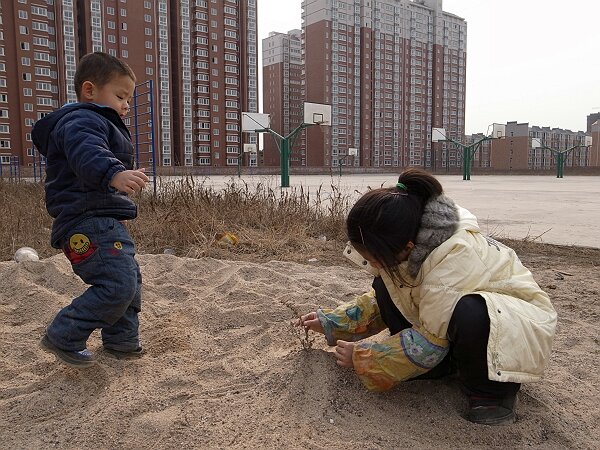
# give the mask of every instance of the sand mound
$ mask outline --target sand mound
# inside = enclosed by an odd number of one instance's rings
[[[463,400],[454,379],[408,382],[385,394],[366,391],[350,370],[339,368],[319,335],[309,350],[302,349],[300,333],[289,325],[292,319],[319,306],[333,306],[366,290],[371,282],[367,274],[347,267],[327,267],[278,262],[256,263],[208,259],[189,259],[166,255],[142,255],[138,257],[144,277],[142,335],[147,354],[139,361],[119,361],[102,352],[98,332],[91,337],[88,348],[98,352],[99,365],[80,371],[64,367],[37,346],[40,336],[55,313],[85,288],[62,255],[37,262],[0,262],[0,447],[14,449],[51,448],[286,448],[453,448],[482,447],[597,448],[599,414],[598,275],[592,268],[556,281],[556,271],[542,268],[534,273],[542,286],[551,288],[561,320],[552,364],[545,382],[524,386],[520,394],[519,421],[511,427],[487,427],[474,425],[461,418]]]

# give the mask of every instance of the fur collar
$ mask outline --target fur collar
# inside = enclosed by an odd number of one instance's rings
[[[408,260],[408,273],[415,279],[423,263],[432,251],[442,243],[451,237],[457,229],[459,218],[458,210],[453,200],[443,194],[432,199],[425,205],[421,221],[420,228],[414,243],[415,245],[410,254]]]

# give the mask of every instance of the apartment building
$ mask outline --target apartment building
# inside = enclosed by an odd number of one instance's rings
[[[587,133],[591,133],[593,124],[600,120],[600,112],[596,113],[589,114],[586,118],[587,126],[586,131]]]
[[[170,88],[170,96],[174,102],[173,109],[178,112],[171,120],[171,140],[173,151],[177,153],[176,164],[187,166],[214,166],[218,167],[239,166],[243,148],[242,138],[256,144],[256,135],[246,136],[241,134],[241,111],[258,112],[258,73],[256,0],[190,0],[177,2],[178,8],[171,16],[171,34],[175,37],[171,43],[173,50],[170,54],[171,76],[170,84],[161,82],[161,94],[163,88]],[[255,165],[256,161],[249,161],[249,165]]]
[[[120,58],[131,66],[141,86],[134,109],[138,114],[137,120],[132,116],[126,121],[132,131],[138,131],[136,147],[142,164],[151,163],[150,145],[153,140],[156,151],[156,163],[165,166],[237,166],[243,142],[240,127],[241,111],[258,112],[258,78],[256,0],[180,0],[176,2],[165,0],[0,0],[0,157],[3,164],[12,156],[19,156],[22,166],[33,165],[33,148],[30,135],[31,127],[36,120],[67,102],[76,101],[73,80],[77,62],[81,56],[93,51],[103,51]],[[152,97],[147,85],[151,80],[153,84]],[[154,106],[154,118],[150,117],[150,105]],[[256,140],[256,136],[243,137],[251,142]]]
[[[270,115],[272,129],[283,136],[287,135],[303,122],[302,71],[302,57],[301,30],[292,30],[287,33],[272,32],[262,41],[263,83],[263,112]],[[279,150],[274,140],[267,136],[264,142],[262,159],[261,164],[267,166],[278,166],[280,162]],[[304,137],[303,133],[291,150],[289,160],[291,166],[306,166],[305,147],[301,143]]]
[[[467,25],[464,19],[444,11],[440,0],[307,0],[302,2],[302,53],[304,65],[303,96],[306,102],[332,104],[332,126],[326,130],[315,127],[307,128],[304,146],[307,166],[336,166],[347,163],[367,167],[393,167],[420,166],[432,170],[461,165],[461,152],[447,143],[431,144],[431,127],[444,128],[453,139],[462,140],[464,133]],[[358,157],[347,158],[349,148],[358,148]]]
[[[594,167],[600,167],[600,119],[591,124],[591,129],[592,145],[589,149],[589,166]]]
[[[0,164],[9,164],[13,157],[18,157],[21,164],[32,164],[34,151],[31,136],[31,128],[34,122],[56,108],[66,100],[67,94],[64,88],[69,67],[66,57],[70,52],[73,42],[66,39],[65,44],[70,51],[65,51],[65,47],[57,45],[57,31],[58,25],[57,14],[62,17],[63,11],[57,11],[57,5],[44,1],[30,2],[26,0],[4,1],[0,2]],[[76,29],[75,18],[71,15],[70,29]]]

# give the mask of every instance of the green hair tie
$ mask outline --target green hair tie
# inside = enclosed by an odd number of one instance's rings
[[[400,182],[396,183],[396,188],[400,189],[407,190],[407,189],[406,185]]]

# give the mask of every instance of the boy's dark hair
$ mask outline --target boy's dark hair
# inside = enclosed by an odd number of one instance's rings
[[[113,56],[102,52],[94,52],[86,55],[81,58],[77,67],[74,78],[75,91],[78,99],[80,99],[82,85],[86,81],[91,81],[100,88],[112,80],[116,76],[129,76],[135,82],[136,78],[134,73],[130,67],[124,62]]]
[[[357,250],[365,250],[382,265],[383,269],[394,279],[403,284],[409,284],[400,273],[397,266],[401,263],[398,256],[405,248],[409,241],[414,241],[420,228],[422,214],[425,205],[430,199],[443,193],[443,188],[437,179],[432,175],[424,170],[412,168],[406,170],[400,174],[397,186],[389,188],[381,188],[369,191],[360,198],[351,209],[346,221],[348,239]]]

